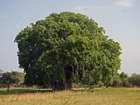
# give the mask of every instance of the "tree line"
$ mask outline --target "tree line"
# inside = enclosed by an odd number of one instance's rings
[[[140,85],[140,74],[133,73],[131,76],[129,76],[125,73],[123,72],[119,74],[119,73],[116,74],[111,85],[111,86],[116,87],[132,87],[136,86],[139,87]]]
[[[0,87],[3,88],[1,87],[6,87],[8,92],[10,90],[8,89],[12,86],[13,87],[24,87],[22,86],[26,87],[26,84],[24,82],[24,78],[25,74],[23,72],[13,71],[7,72],[3,72],[1,69],[0,72]],[[140,85],[140,74],[133,73],[131,76],[129,76],[125,73],[123,72],[119,74],[118,72],[114,77],[112,83],[108,86],[113,87],[139,87]],[[103,82],[100,81],[98,84],[94,85],[88,85],[82,84],[76,88],[87,87],[103,87],[105,86]],[[73,84],[72,88],[73,87],[77,87],[74,85],[78,85],[78,82],[77,84]],[[41,88],[43,88],[42,86]]]

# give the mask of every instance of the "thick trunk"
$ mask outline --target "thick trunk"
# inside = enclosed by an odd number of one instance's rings
[[[72,67],[69,63],[65,63],[64,68],[64,82],[60,81],[56,82],[52,82],[51,85],[52,90],[55,91],[68,90],[70,90],[72,87]]]
[[[68,63],[66,63],[64,67],[65,75],[65,90],[70,90],[72,87],[72,66]]]
[[[71,90],[72,86],[72,83],[71,78],[67,80],[67,78],[64,79],[66,79],[65,82],[65,90]]]
[[[72,86],[72,84],[71,80],[66,80],[64,83],[58,82],[51,83],[51,87],[53,91],[58,91],[67,90],[71,90]]]
[[[51,87],[53,91],[58,91],[65,90],[65,88],[64,83],[58,82],[53,82],[52,84],[51,82]]]

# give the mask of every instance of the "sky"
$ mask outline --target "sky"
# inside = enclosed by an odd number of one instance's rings
[[[140,0],[0,0],[0,69],[4,71],[9,71],[14,70],[18,71],[22,71],[24,70],[19,68],[17,53],[18,49],[16,42],[14,44],[14,40],[17,34],[26,27],[30,25],[30,23],[34,23],[38,20],[45,19],[49,14],[54,13],[58,13],[66,11],[78,13],[81,13],[88,16],[90,18],[91,18],[98,23],[98,25],[103,27],[106,31],[106,35],[107,35],[112,39],[115,41],[119,42],[122,48],[122,53],[120,57],[121,59],[121,68],[118,72],[124,72],[130,75],[134,73],[136,73],[140,74],[140,19]]]

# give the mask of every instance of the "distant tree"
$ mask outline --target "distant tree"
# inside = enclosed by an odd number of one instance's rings
[[[138,74],[134,73],[133,75],[132,73],[132,77],[131,75],[129,79],[128,78],[129,83],[130,83],[134,86],[140,86],[140,74]]]
[[[113,79],[112,86],[114,87],[118,87],[122,86],[122,81],[118,72],[114,77]]]
[[[17,72],[18,74],[18,78],[20,83],[24,83],[24,79],[25,73],[21,72]]]
[[[13,79],[17,79],[19,81],[15,83],[18,83],[16,84],[20,83],[24,83],[24,78],[25,74],[22,72],[14,71],[10,72],[12,73],[12,77]]]
[[[1,78],[3,74],[3,70],[0,69],[0,78]],[[0,80],[0,87],[2,87],[2,84]]]
[[[3,70],[0,69],[0,78],[1,78],[3,74]]]
[[[128,80],[129,76],[125,73],[123,71],[120,75],[120,78],[122,82],[122,84],[124,87],[128,86]]]
[[[121,49],[120,44],[112,39],[110,39],[105,35],[105,31],[103,27],[99,27],[97,23],[92,19],[86,16],[81,14],[77,14],[70,12],[63,12],[59,14],[55,13],[50,14],[46,19],[37,21],[35,24],[31,24],[31,26],[27,27],[23,30],[16,36],[15,40],[18,44],[18,50],[19,63],[20,67],[24,69],[25,73],[25,84],[30,86],[34,85],[45,86],[51,86],[53,90],[64,90],[71,89],[72,85],[72,82],[76,81],[77,82],[81,82],[85,84],[92,84],[90,85],[96,84],[100,81],[107,85],[111,83],[114,76],[117,72],[120,67],[120,59],[119,57],[121,53]]]
[[[19,81],[18,77],[16,72],[12,71],[13,72],[5,72],[0,79],[0,81],[1,83],[6,85],[7,89],[8,93],[9,92],[10,84],[14,83],[18,83]]]

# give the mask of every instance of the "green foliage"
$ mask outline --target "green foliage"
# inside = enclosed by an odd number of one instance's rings
[[[23,83],[24,81],[24,73],[19,72],[15,71],[10,71],[12,72],[4,72],[0,78],[0,83],[1,85],[5,85],[6,86],[8,91],[9,91],[10,85],[13,84]]]
[[[17,72],[17,75],[20,83],[23,83],[24,82],[24,78],[25,74],[21,72]]]
[[[133,74],[129,77],[126,73],[122,72],[121,74],[116,74],[113,79],[113,84],[112,82],[111,86],[116,87],[131,87],[138,86],[139,88],[140,84],[140,74],[136,74],[136,73]]]
[[[140,74],[139,74],[133,73],[135,74],[131,74],[133,75],[128,79],[129,83],[130,83],[134,86],[140,86]]]
[[[130,85],[128,83],[128,78],[129,78],[127,74],[123,72],[120,74],[120,78],[122,82],[122,86],[126,87],[126,86]]]
[[[4,73],[0,79],[0,82],[1,84],[5,84],[7,88],[7,92],[8,90],[9,92],[10,84],[14,83],[18,83],[19,81],[18,77],[16,72],[12,71],[13,72],[8,72]]]
[[[69,81],[70,82],[81,82],[85,84],[96,84],[100,81],[106,84],[112,83],[112,79],[117,72],[120,67],[120,59],[119,57],[121,53],[121,48],[118,42],[116,42],[106,36],[103,27],[98,27],[98,24],[93,20],[84,15],[80,14],[76,14],[71,12],[63,12],[59,14],[55,13],[50,14],[46,19],[37,21],[35,24],[31,24],[31,26],[26,28],[19,33],[15,39],[15,42],[17,42],[19,51],[18,50],[19,64],[21,68],[23,68],[26,74],[25,77],[25,84],[30,85],[51,86],[58,83],[63,84]],[[72,67],[72,72],[70,68],[64,69],[65,63]],[[67,79],[65,75],[69,72],[72,78]],[[59,86],[62,87],[62,85]],[[64,84],[67,85],[69,84]]]
[[[119,74],[116,74],[113,79],[113,81],[112,86],[115,87],[121,87],[123,83],[123,81],[121,79]]]

